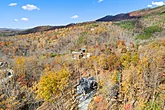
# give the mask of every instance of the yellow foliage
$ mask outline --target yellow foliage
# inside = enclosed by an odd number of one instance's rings
[[[56,97],[59,93],[64,92],[62,91],[66,88],[64,87],[67,87],[69,79],[69,75],[68,71],[64,70],[60,70],[60,71],[56,73],[57,72],[51,72],[53,71],[46,72],[44,76],[42,77],[41,78],[37,86],[38,90],[36,91],[38,96],[38,98],[45,99],[43,100],[50,101],[52,97]]]
[[[17,74],[22,75],[25,73],[25,69],[26,59],[23,57],[15,57],[14,60],[15,58],[15,62],[14,69]]]
[[[113,71],[115,72],[112,72],[110,77],[110,81],[115,84],[117,81],[117,71]]]
[[[123,46],[121,41],[118,46],[118,47],[120,50]]]
[[[106,66],[107,62],[107,59],[104,54],[102,55],[97,58],[97,62],[100,67],[105,68],[106,68],[107,64]]]

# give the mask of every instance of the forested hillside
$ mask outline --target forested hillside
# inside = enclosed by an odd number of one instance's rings
[[[134,13],[136,16],[138,12],[143,16],[136,18],[129,19],[112,22],[93,22],[76,24],[66,27],[22,35],[18,35],[9,37],[0,37],[0,105],[0,109],[5,110],[37,110],[53,109],[58,110],[74,110],[78,109],[78,104],[77,95],[75,92],[75,86],[78,82],[80,78],[94,76],[98,84],[97,92],[93,98],[88,108],[90,110],[133,110],[131,109],[140,110],[161,110],[165,109],[165,28],[165,20],[164,6],[158,8],[145,10],[144,14],[142,10]],[[85,58],[73,59],[72,54],[73,51],[78,51],[82,48],[85,48],[87,53],[92,53],[91,57]],[[12,76],[9,70],[12,70]]]

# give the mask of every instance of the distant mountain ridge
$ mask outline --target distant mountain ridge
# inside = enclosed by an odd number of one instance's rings
[[[25,29],[19,29],[7,28],[0,28],[0,31],[23,31]]]
[[[19,33],[19,32],[24,31],[20,29],[16,29],[4,28],[0,28],[0,36],[5,36],[3,37],[8,36],[13,36]]]
[[[123,13],[112,16],[113,15],[108,15],[102,18],[95,20],[98,21],[103,21],[101,22],[108,21],[117,21],[126,20],[138,18],[143,17],[149,15],[161,13],[164,13],[165,11],[165,6],[159,6],[161,7],[152,8],[148,8],[140,10],[127,13]]]
[[[39,26],[29,29],[22,31],[18,33],[20,35],[32,33],[40,32],[53,30],[57,29],[66,28],[73,26],[87,24],[89,24],[96,21],[92,21],[90,22],[76,23],[71,23],[67,25],[57,26]]]
[[[71,26],[79,25],[88,24],[92,22],[110,22],[110,21],[112,22],[125,20],[134,19],[138,19],[142,17],[154,14],[165,13],[165,6],[159,6],[161,7],[152,8],[148,8],[140,10],[127,13],[123,13],[112,16],[113,15],[108,15],[102,18],[98,19],[94,21],[89,22],[77,23],[72,23],[67,25],[59,26],[39,26],[32,28],[24,30],[18,29],[12,29],[4,28],[0,28],[0,36],[7,36],[20,35],[32,33],[47,31],[52,30],[63,28],[67,28]]]
[[[65,26],[39,26],[32,28],[23,30],[19,29],[15,29],[5,28],[0,28],[0,36],[7,36],[22,35],[32,33],[40,32],[52,30],[56,29],[65,28],[75,25],[77,24],[71,23],[73,24],[69,24]]]
[[[131,19],[135,18],[139,18],[141,16],[130,16],[130,14],[128,13],[124,14],[119,14],[114,16],[110,15],[104,17],[97,20],[95,21],[118,21]]]
[[[33,33],[46,31],[58,29],[62,28],[66,28],[77,24],[71,23],[73,24],[69,24],[65,26],[39,26],[29,29],[22,31],[19,33],[20,35],[25,34]]]

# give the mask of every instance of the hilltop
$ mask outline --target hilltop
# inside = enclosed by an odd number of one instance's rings
[[[140,10],[127,13],[123,13],[112,16],[113,15],[108,15],[104,17],[97,20],[95,21],[115,21],[128,20],[138,18],[136,19],[141,18],[147,16],[155,15],[160,14],[165,12],[165,6],[162,6],[154,8],[149,8]]]

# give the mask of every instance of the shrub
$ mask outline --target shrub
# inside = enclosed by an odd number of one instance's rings
[[[144,33],[139,35],[135,38],[137,39],[146,40],[144,39],[148,39],[153,36],[151,35],[153,34],[146,33]]]
[[[148,27],[144,29],[144,33],[141,34],[136,37],[136,39],[141,39],[142,40],[151,38],[153,33],[157,32],[161,32],[162,29],[158,26],[151,26],[149,27]]]
[[[51,53],[50,56],[53,57],[57,56],[57,54]]]
[[[161,110],[161,109],[160,105],[156,102],[154,102],[152,103],[151,101],[147,103],[145,109],[143,110]]]
[[[153,33],[157,32],[161,32],[161,28],[158,26],[152,26],[148,27],[144,29],[144,33],[152,34]]]
[[[123,21],[116,23],[117,25],[122,27],[122,28],[130,30],[131,29],[135,28],[135,25],[136,21]]]

